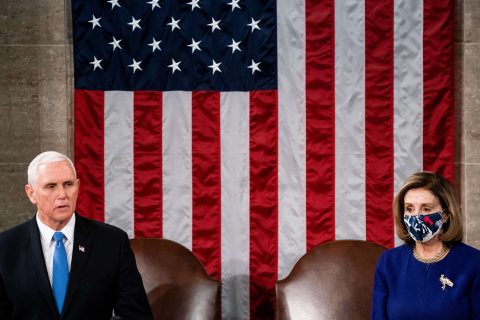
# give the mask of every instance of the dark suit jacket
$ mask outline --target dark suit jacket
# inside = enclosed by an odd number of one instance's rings
[[[47,272],[40,240],[40,233],[35,218],[0,234],[0,319],[51,320],[63,319],[68,320],[106,320],[112,318],[112,310],[123,319],[153,319],[145,292],[126,233],[118,228],[81,217],[77,213],[75,228],[70,277],[62,314],[58,314]]]

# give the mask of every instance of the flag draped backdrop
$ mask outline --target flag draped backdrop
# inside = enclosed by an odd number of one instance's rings
[[[118,226],[132,237],[161,237],[173,240],[191,249],[212,277],[222,280],[221,313],[224,319],[268,319],[273,317],[274,283],[286,276],[300,256],[315,245],[335,239],[363,239],[391,247],[400,243],[395,239],[391,203],[394,193],[409,174],[419,170],[436,171],[453,180],[454,129],[453,84],[453,47],[454,41],[453,0],[218,0],[134,0],[72,0],[75,64],[75,162],[82,185],[77,209],[83,215]]]

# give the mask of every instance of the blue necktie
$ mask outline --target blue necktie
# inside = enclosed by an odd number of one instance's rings
[[[67,256],[65,248],[63,242],[64,234],[61,232],[54,232],[53,238],[55,241],[55,248],[53,260],[53,268],[52,285],[54,297],[56,302],[59,313],[61,314],[66,294],[69,276]]]

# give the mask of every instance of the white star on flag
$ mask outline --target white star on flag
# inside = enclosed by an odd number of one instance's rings
[[[180,22],[180,19],[176,20],[172,17],[170,23],[168,23],[166,24],[172,27],[172,33],[177,27],[180,31],[181,28],[180,28],[178,23]]]
[[[94,69],[92,70],[96,70],[97,67],[101,69],[102,69],[101,64],[100,64],[102,60],[103,59],[98,60],[94,55],[94,60],[90,62],[89,63],[93,65]]]
[[[261,62],[256,63],[252,58],[252,60],[251,65],[246,68],[248,68],[252,70],[252,76],[256,70],[257,71],[261,72],[260,67],[259,69],[259,65]]]
[[[258,27],[258,22],[259,24],[260,20],[255,21],[252,17],[251,19],[251,23],[247,24],[248,27],[249,25],[252,29],[251,32],[252,32],[256,29],[261,30],[259,26]]]
[[[218,62],[214,62],[216,61],[212,59],[212,65],[208,66],[208,67],[212,69],[212,76],[216,71],[221,72],[220,68],[219,67],[221,63],[222,62],[216,63]]]
[[[159,45],[162,41],[160,40],[158,41],[157,42],[153,36],[152,43],[151,43],[147,45],[152,47],[152,54],[155,50],[159,49],[157,50],[161,51],[161,49]]]
[[[139,21],[140,23],[141,19],[136,20],[133,16],[132,18],[132,21],[126,24],[133,26],[132,27],[132,32],[137,28],[142,29],[139,24]]]
[[[190,2],[186,4],[191,5],[191,11],[195,10],[193,9],[195,8],[199,8],[200,10],[200,6],[198,5],[199,1],[200,0],[193,0]]]
[[[146,3],[150,4],[152,7],[152,12],[156,7],[161,8],[159,4],[158,5],[159,0],[152,0]]]
[[[118,2],[120,0],[109,0],[106,2],[111,3],[112,7],[110,8],[113,10],[115,6],[121,7]]]
[[[192,43],[188,45],[187,46],[192,48],[192,52],[193,54],[195,50],[197,50],[201,51],[201,47],[200,49],[199,45],[201,42],[202,41],[198,41],[196,42],[192,37]]]
[[[179,63],[180,65],[181,61],[177,62],[172,58],[172,64],[171,64],[167,67],[172,68],[172,75],[176,70],[181,71],[180,66],[179,68]]]
[[[113,35],[113,41],[108,43],[113,46],[113,50],[114,52],[116,48],[122,49],[121,45],[120,47],[120,41],[121,43],[122,39],[117,40]]]
[[[241,51],[240,47],[239,49],[239,43],[240,45],[241,41],[235,42],[234,38],[233,40],[232,38],[232,44],[228,45],[228,47],[232,48],[232,55],[236,50]]]
[[[132,64],[128,65],[129,67],[133,68],[133,72],[134,74],[136,70],[138,70],[143,71],[140,66],[140,63],[143,61],[138,61],[138,63],[135,59],[131,59],[133,60]]]
[[[101,27],[100,23],[99,22],[101,18],[100,16],[100,18],[96,18],[95,15],[92,15],[92,19],[87,22],[92,23],[92,31],[96,26]]]
[[[227,4],[230,5],[232,7],[231,10],[233,12],[235,8],[241,9],[241,8],[238,3],[239,3],[240,0],[230,0],[232,1]]]
[[[221,30],[220,26],[219,28],[219,22],[220,24],[221,20],[216,21],[212,16],[212,22],[206,25],[211,26],[212,30],[211,32],[213,33],[215,29]]]

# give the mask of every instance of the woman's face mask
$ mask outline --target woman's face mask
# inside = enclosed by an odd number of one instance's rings
[[[410,235],[415,241],[422,242],[426,242],[434,237],[441,231],[443,223],[442,218],[443,220],[442,212],[435,212],[437,213],[428,214],[408,215],[404,215],[404,222]]]

